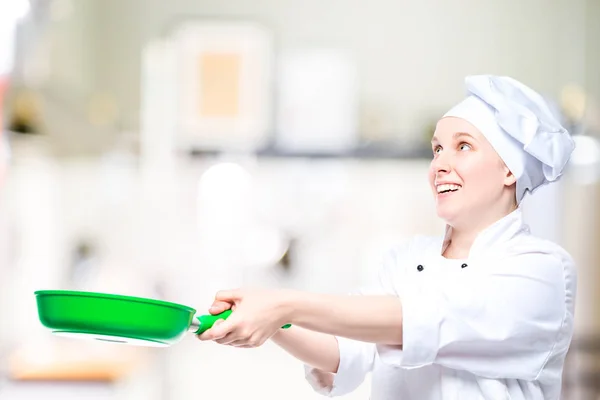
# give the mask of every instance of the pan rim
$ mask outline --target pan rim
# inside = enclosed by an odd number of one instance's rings
[[[33,293],[37,296],[50,295],[58,295],[95,298],[104,299],[111,299],[128,301],[156,305],[165,306],[178,309],[183,309],[194,314],[196,313],[196,309],[182,304],[166,301],[134,296],[123,295],[110,293],[64,290],[38,290]]]

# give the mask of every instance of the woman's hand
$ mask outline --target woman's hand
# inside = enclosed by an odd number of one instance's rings
[[[392,345],[403,345],[403,317],[401,300],[395,295],[332,295],[284,290],[259,290],[239,289],[219,292],[216,297],[210,312],[216,314],[230,308],[235,309],[227,319],[198,336],[202,340],[213,340],[219,343],[242,347],[257,347],[273,336],[282,326],[289,323],[313,331],[365,342]]]
[[[209,311],[212,314],[217,314],[231,308],[234,312],[225,320],[220,322],[198,336],[199,340],[212,340],[218,343],[233,346],[246,348],[259,347],[275,334],[282,326],[289,322],[288,300],[292,293],[282,290],[266,290],[238,289],[237,290],[221,291],[217,293],[215,300]]]

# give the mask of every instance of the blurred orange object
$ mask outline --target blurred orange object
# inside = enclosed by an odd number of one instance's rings
[[[86,342],[79,345],[58,340],[50,340],[36,343],[30,342],[14,350],[8,359],[8,375],[11,380],[34,381],[79,381],[112,382],[125,378],[137,368],[144,363],[146,356],[143,349],[102,346],[86,346]]]

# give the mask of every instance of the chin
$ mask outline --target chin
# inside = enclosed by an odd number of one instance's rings
[[[447,207],[438,207],[436,208],[437,216],[445,222],[450,225],[453,225],[453,220],[454,222],[457,218],[457,214],[456,210],[451,210]]]

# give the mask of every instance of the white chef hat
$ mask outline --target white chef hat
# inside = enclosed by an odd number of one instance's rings
[[[553,114],[543,97],[530,88],[512,78],[487,75],[478,75],[465,77],[467,97],[443,116],[461,118],[471,123],[484,135],[517,179],[516,186],[517,203],[520,203],[527,191],[532,192],[541,185],[557,180],[561,175],[575,147],[575,143],[567,131]]]

